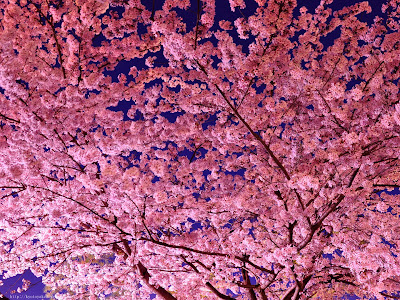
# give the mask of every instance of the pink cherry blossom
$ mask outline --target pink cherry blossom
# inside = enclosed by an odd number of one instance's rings
[[[400,123],[399,85],[399,1],[391,0],[382,7],[383,14],[368,23],[362,18],[373,11],[366,1],[333,12],[334,0],[322,1],[315,10],[297,6],[297,1],[257,0],[250,4],[241,0],[230,0],[226,15],[219,16],[219,1],[173,1],[155,2],[154,8],[145,1],[94,0],[64,1],[12,0],[0,2],[0,239],[0,269],[6,279],[29,269],[49,286],[53,299],[148,299],[154,294],[160,299],[232,299],[228,291],[234,291],[241,299],[331,299],[349,294],[371,297],[389,297],[400,289],[399,194],[400,167],[398,162]],[[25,280],[16,292],[27,290],[30,283]],[[186,21],[189,14],[194,14],[195,22]]]

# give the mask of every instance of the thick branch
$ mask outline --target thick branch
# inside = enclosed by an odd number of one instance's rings
[[[338,195],[336,203],[335,203],[328,208],[319,218],[317,222],[310,226],[311,228],[309,233],[303,241],[299,244],[297,248],[298,250],[299,251],[305,247],[311,240],[314,234],[321,226],[323,222],[326,218],[328,216],[334,211],[343,200],[346,197],[342,194]],[[358,167],[353,173],[348,184],[348,188],[350,188],[351,187],[353,183],[355,178],[359,171]]]
[[[152,13],[150,19],[150,20],[154,21],[155,9],[155,0],[153,0],[152,3]]]
[[[196,273],[200,273],[200,272],[196,266],[192,263],[186,259],[184,255],[181,255],[181,257],[184,261],[184,262],[190,266]]]
[[[206,285],[212,292],[220,298],[222,299],[231,300],[235,300],[235,299],[231,297],[224,294],[223,294],[216,289],[211,283],[207,282]]]
[[[265,290],[261,288],[260,289],[259,291],[262,298],[262,300],[268,300],[267,295],[266,297]]]
[[[357,168],[353,173],[348,185],[348,187],[351,187],[352,183],[353,183],[355,178],[358,173],[360,168]]]
[[[336,203],[330,206],[328,210],[319,218],[317,222],[310,226],[310,231],[303,241],[297,246],[298,251],[299,251],[305,247],[306,247],[308,243],[312,240],[312,238],[315,233],[321,226],[326,217],[333,212],[345,197],[343,194],[340,194],[337,199]]]
[[[245,284],[245,285],[248,289],[249,299],[253,300],[257,300],[257,298],[254,290],[252,285],[251,284],[248,272],[244,267],[241,269],[242,273],[243,280]]]
[[[150,284],[150,277],[151,277],[146,267],[140,262],[137,265],[137,269],[143,280],[146,285],[155,293],[162,298],[166,300],[176,300],[178,299],[171,295],[168,291],[161,287],[155,287],[155,285]]]
[[[292,287],[292,288],[288,290],[282,298],[282,300],[291,300],[293,295],[294,295],[295,291],[297,287],[296,285],[296,287]]]
[[[374,187],[388,187],[399,188],[400,186],[400,185],[392,184],[373,184]]]
[[[382,292],[380,292],[381,295],[388,298],[395,299],[400,299],[400,296],[396,296],[390,295],[386,293]]]

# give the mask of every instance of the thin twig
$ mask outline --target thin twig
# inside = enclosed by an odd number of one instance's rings
[[[201,11],[200,6],[200,0],[197,0],[198,9],[197,12],[196,30],[195,35],[195,41],[194,50],[196,50],[197,46],[198,30],[200,19],[200,15]]]

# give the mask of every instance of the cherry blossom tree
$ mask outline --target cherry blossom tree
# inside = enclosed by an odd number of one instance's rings
[[[389,192],[399,187],[400,106],[398,89],[400,74],[400,1],[392,0],[382,6],[382,15],[376,16],[372,23],[363,22],[361,17],[372,12],[367,0],[334,12],[330,7],[332,0],[323,0],[313,12],[298,6],[296,0],[255,0],[257,7],[249,13],[245,9],[250,1],[229,0],[231,13],[241,12],[236,19],[216,15],[217,0],[165,0],[160,9],[158,1],[116,0],[1,0],[0,5],[0,198],[2,209],[0,213],[0,268],[8,278],[29,269],[55,291],[56,299],[96,299],[110,295],[122,299],[147,299],[151,293],[159,299],[307,299],[312,298],[329,299],[349,293],[393,299],[400,286],[399,196]],[[111,110],[123,99],[130,107],[126,113]],[[189,25],[184,16],[191,11],[196,22]],[[131,64],[129,72],[117,72],[122,64]],[[337,35],[330,46],[323,43],[329,35]],[[115,79],[109,73],[120,73]]]

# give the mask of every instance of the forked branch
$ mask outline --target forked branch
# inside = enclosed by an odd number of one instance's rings
[[[271,157],[275,163],[284,174],[287,179],[290,180],[290,176],[289,174],[283,165],[275,155],[270,148],[261,137],[260,135],[255,132],[245,120],[239,113],[237,109],[234,107],[225,94],[216,83],[214,85],[217,89],[224,99],[225,101],[232,110],[236,116],[245,126],[248,129],[255,139],[259,141],[267,152]],[[204,67],[196,60],[196,62],[202,72],[206,75],[208,75]]]

